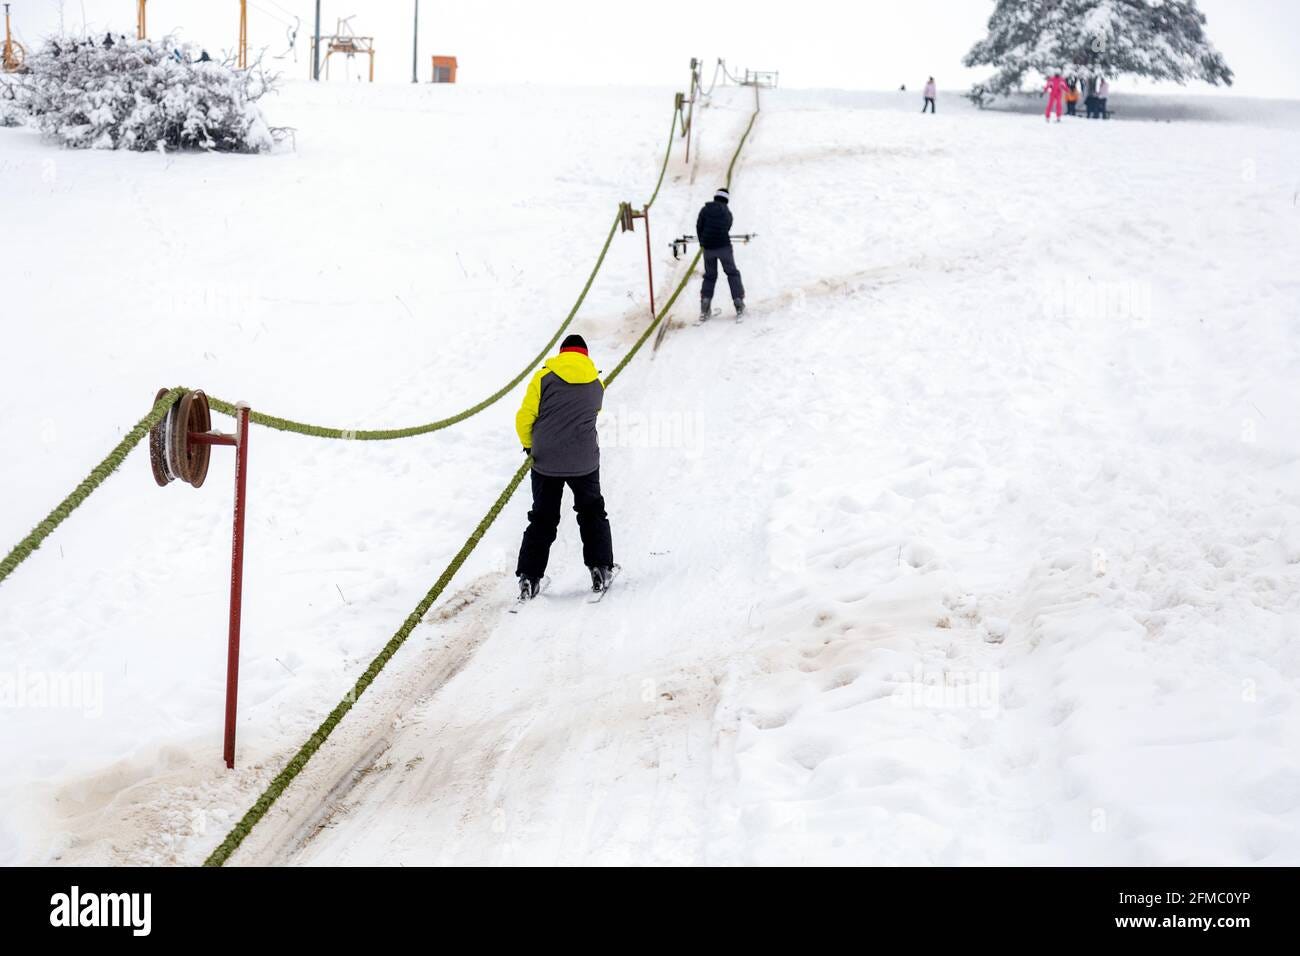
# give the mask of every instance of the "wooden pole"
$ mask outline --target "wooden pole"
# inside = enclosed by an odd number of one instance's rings
[[[249,406],[240,402],[236,407],[236,438],[235,497],[233,529],[225,723],[223,755],[227,768],[234,768],[240,643],[242,616],[242,592],[248,456]]]
[[[240,16],[239,39],[238,67],[241,69],[247,69],[248,64],[247,55],[247,0],[240,0]]]

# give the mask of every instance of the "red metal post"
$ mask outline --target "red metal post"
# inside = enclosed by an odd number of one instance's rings
[[[649,284],[650,310],[652,322],[656,314],[654,295],[654,285],[652,263],[649,212],[649,206],[643,208],[643,216],[645,223],[648,280]]]
[[[227,768],[233,769],[234,765],[242,596],[244,540],[246,505],[249,416],[249,406],[240,402],[236,407],[236,453],[231,582],[224,749],[223,754]]]

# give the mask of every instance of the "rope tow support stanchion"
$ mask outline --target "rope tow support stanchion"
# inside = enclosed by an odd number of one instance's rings
[[[532,462],[525,462],[517,470],[457,553],[423,598],[345,696],[275,777],[250,808],[204,862],[204,866],[221,866],[229,859],[323,744],[339,723],[409,637],[490,528],[529,472]],[[628,351],[602,382],[608,388],[635,357],[656,329],[660,327],[689,283],[702,257],[698,249],[686,272],[667,301]],[[736,163],[760,112],[756,88],[754,110],[728,165],[726,183],[730,187]],[[620,216],[615,225],[624,220],[626,203],[620,207]]]
[[[234,768],[240,634],[241,630],[244,540],[247,488],[249,408],[244,402],[235,405],[236,431],[232,435],[212,430],[208,399],[203,391],[159,390],[156,404],[177,392],[165,414],[149,431],[150,466],[156,483],[163,488],[177,479],[199,489],[207,477],[211,446],[235,447],[234,497],[225,715],[223,758],[228,769]]]
[[[646,249],[650,313],[652,323],[656,316],[654,297],[654,287],[653,264],[651,248],[649,213],[648,205],[638,212],[633,209],[630,203],[625,202],[620,205],[620,227],[624,232],[634,231],[634,223],[636,219],[643,219],[645,223]]]

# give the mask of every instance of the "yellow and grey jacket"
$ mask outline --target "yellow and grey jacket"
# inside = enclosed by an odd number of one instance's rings
[[[573,477],[589,474],[599,468],[599,447],[595,422],[603,403],[603,386],[596,368],[583,350],[566,349],[545,362],[529,383],[523,402],[516,416],[516,430],[524,448],[532,449],[534,471],[552,477]]]

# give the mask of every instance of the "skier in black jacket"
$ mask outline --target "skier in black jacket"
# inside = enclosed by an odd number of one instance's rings
[[[711,304],[720,262],[726,275],[737,316],[744,315],[744,291],[741,275],[735,264],[729,231],[734,220],[728,207],[729,195],[727,188],[719,188],[713,200],[703,206],[697,218],[697,236],[702,250],[705,267],[703,282],[701,288],[701,321],[706,320],[711,316]]]

